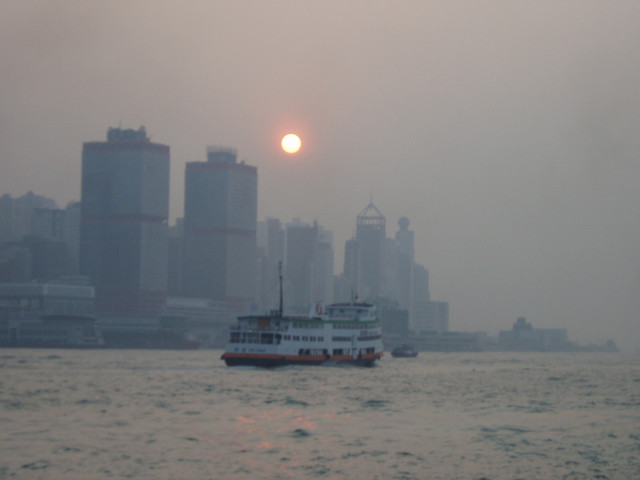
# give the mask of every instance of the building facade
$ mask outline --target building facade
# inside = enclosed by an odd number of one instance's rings
[[[106,142],[88,142],[83,145],[82,168],[80,270],[96,286],[96,310],[101,313],[121,315],[155,315],[164,308],[167,286],[167,238],[169,202],[169,176],[170,146],[151,142],[143,126],[140,130],[109,128]]]
[[[287,308],[287,313],[306,315],[311,304],[319,302],[333,303],[333,264],[334,260],[333,249],[333,232],[327,230],[320,226],[314,221],[312,225],[296,220],[287,224],[286,233],[286,273],[285,304]]]
[[[320,299],[315,298],[315,281],[316,259],[318,244],[318,224],[310,225],[297,220],[286,225],[286,287],[285,302],[287,314],[300,314],[308,311],[308,306],[313,302]]]
[[[275,218],[269,218],[258,223],[258,229],[257,242],[260,253],[259,269],[258,276],[258,298],[259,308],[265,311],[279,308],[279,270],[284,261],[285,255],[285,232],[279,219]]]
[[[567,330],[563,328],[533,328],[532,324],[527,321],[525,317],[518,317],[511,330],[503,331],[499,331],[499,344],[500,348],[507,350],[542,351],[561,351],[570,349],[570,344],[568,338]]]
[[[415,333],[422,334],[443,333],[449,331],[449,304],[446,302],[426,300],[418,300],[414,302],[414,317],[412,327]]]
[[[356,273],[349,273],[357,278],[357,295],[363,299],[374,299],[383,294],[385,282],[385,256],[386,234],[386,219],[377,208],[371,202],[358,214],[356,224],[356,234],[355,239],[357,246],[349,246],[348,251],[351,257],[349,267],[352,272],[356,269]]]
[[[257,168],[238,161],[235,149],[208,147],[207,152],[207,161],[186,163],[185,184],[183,295],[210,299],[225,302],[230,312],[240,312],[250,307],[256,297],[256,240],[257,218]]]
[[[398,223],[399,229],[396,233],[395,238],[395,242],[398,252],[397,261],[395,267],[395,272],[398,289],[398,300],[401,307],[409,310],[409,321],[411,322],[413,306],[413,276],[415,259],[414,248],[414,232],[409,229],[410,222],[407,217],[401,217]]]

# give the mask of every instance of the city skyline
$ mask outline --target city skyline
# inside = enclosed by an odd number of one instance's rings
[[[0,103],[0,192],[17,197],[30,190],[55,199],[61,207],[80,198],[81,144],[88,139],[101,138],[109,124],[136,128],[145,124],[153,139],[171,145],[170,224],[183,212],[183,174],[186,163],[202,159],[203,147],[212,143],[237,147],[239,159],[259,168],[258,217],[314,219],[334,232],[338,266],[344,244],[355,232],[353,218],[372,196],[391,226],[406,215],[415,233],[415,259],[432,272],[432,296],[451,302],[451,329],[498,331],[522,315],[538,327],[565,325],[583,342],[621,338],[620,347],[635,350],[640,344],[640,224],[638,206],[640,99],[637,94],[640,70],[632,60],[640,43],[640,4],[629,2],[576,1],[511,4],[496,1],[440,3],[336,2],[320,5],[283,1],[263,3],[197,2],[186,6],[164,1],[84,5],[64,0],[53,5],[36,2],[6,3],[0,6],[1,76],[5,93]],[[292,131],[302,138],[302,148],[295,156],[282,153],[280,139]]]

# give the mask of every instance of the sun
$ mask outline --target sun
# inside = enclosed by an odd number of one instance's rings
[[[284,151],[290,154],[296,153],[300,149],[301,145],[301,139],[296,135],[291,133],[284,136],[281,143],[282,147]]]

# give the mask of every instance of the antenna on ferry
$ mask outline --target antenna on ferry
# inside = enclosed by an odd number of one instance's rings
[[[282,261],[280,261],[279,264],[279,317],[282,317],[283,311],[283,286],[282,265]]]

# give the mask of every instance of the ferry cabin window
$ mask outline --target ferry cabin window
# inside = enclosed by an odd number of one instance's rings
[[[260,343],[260,334],[258,333],[251,332],[247,332],[243,334],[243,335],[241,343]]]
[[[351,337],[341,336],[336,336],[332,337],[332,339],[333,342],[349,342],[351,341]]]
[[[328,353],[326,349],[299,349],[298,351],[298,355],[301,356],[321,356],[326,357]]]
[[[263,344],[273,344],[273,333],[262,333],[260,343]]]
[[[376,340],[381,338],[381,335],[379,334],[371,334],[364,336],[360,336],[358,337],[358,341],[367,341]]]
[[[325,328],[323,323],[318,321],[314,322],[304,321],[295,321],[293,322],[292,323],[292,328],[309,329],[311,328],[316,329],[321,329]]]

